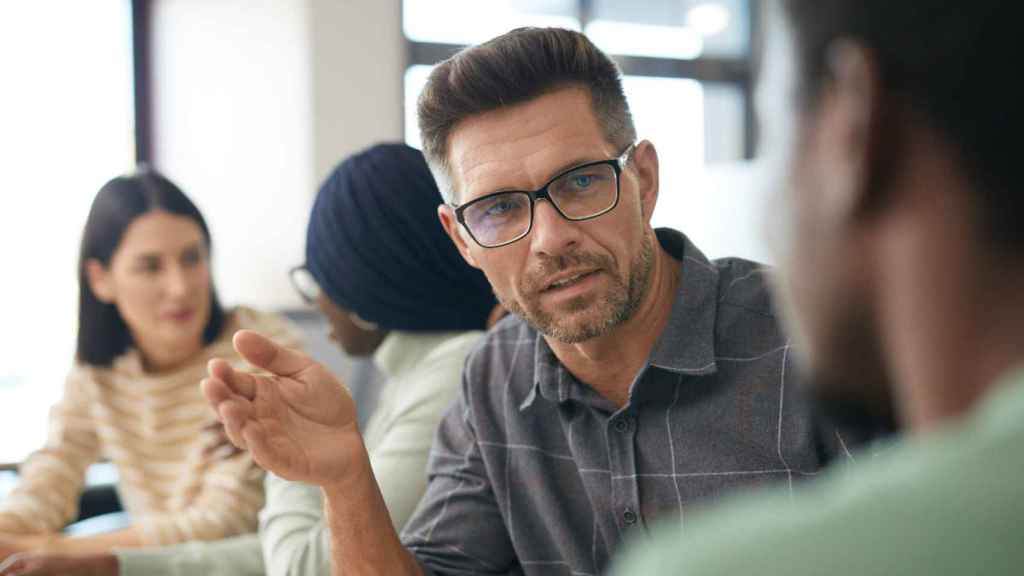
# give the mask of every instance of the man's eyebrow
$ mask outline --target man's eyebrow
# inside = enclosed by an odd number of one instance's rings
[[[601,159],[595,159],[583,157],[575,159],[565,163],[558,168],[550,172],[550,174],[544,182],[546,184],[559,175],[585,164],[604,161]],[[510,187],[502,187],[497,189],[493,189],[489,192],[477,196],[478,198],[501,192],[518,191],[526,191],[522,188]]]

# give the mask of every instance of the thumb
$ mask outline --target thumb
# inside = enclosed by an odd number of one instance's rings
[[[291,377],[314,365],[314,361],[309,357],[299,352],[280,346],[264,336],[250,330],[240,330],[233,336],[233,345],[236,350],[244,359],[255,367],[260,368],[278,376]]]

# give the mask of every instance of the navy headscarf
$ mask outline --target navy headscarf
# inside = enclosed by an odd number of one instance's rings
[[[386,329],[413,331],[438,331],[484,329],[488,316],[496,302],[486,277],[464,261],[438,220],[437,207],[443,200],[421,152],[403,144],[379,144],[350,157],[337,166],[320,188],[311,214],[306,243],[306,266],[327,297],[338,306]]]

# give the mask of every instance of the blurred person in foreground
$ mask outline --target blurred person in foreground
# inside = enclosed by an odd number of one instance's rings
[[[851,421],[899,424],[907,434],[870,459],[831,473],[794,493],[740,502],[679,524],[663,525],[654,542],[640,547],[620,563],[617,574],[905,575],[1024,574],[1024,206],[1019,152],[1024,123],[1022,84],[1005,82],[1024,56],[1016,1],[781,0],[770,3],[769,51],[760,93],[769,154],[785,174],[788,185],[779,188],[780,229],[776,241],[783,265],[781,288],[821,405]]]

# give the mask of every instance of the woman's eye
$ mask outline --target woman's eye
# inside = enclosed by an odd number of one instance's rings
[[[202,254],[197,250],[195,251],[189,251],[185,253],[182,257],[182,262],[186,265],[193,266],[197,265],[202,262]]]

